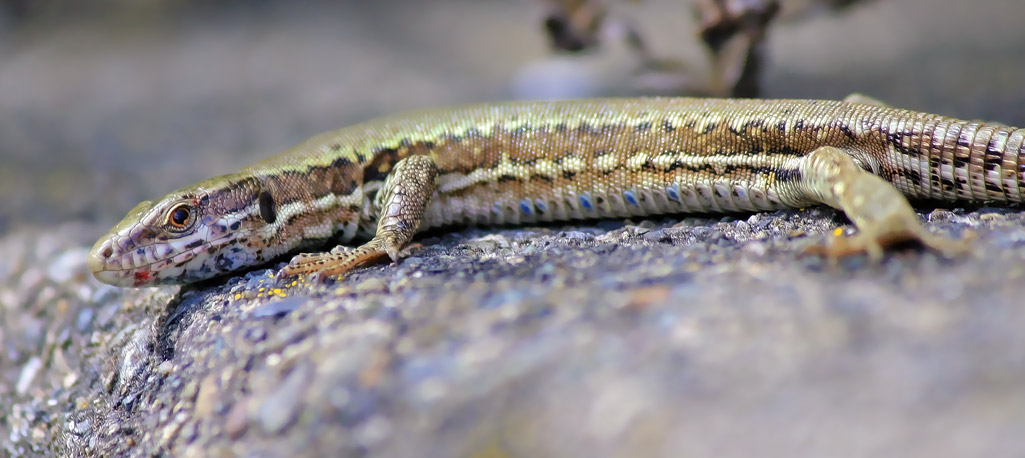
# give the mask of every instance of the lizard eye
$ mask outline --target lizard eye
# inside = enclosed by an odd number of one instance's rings
[[[184,203],[179,203],[173,207],[168,211],[166,224],[169,229],[178,232],[186,230],[191,226],[193,219],[190,206]]]

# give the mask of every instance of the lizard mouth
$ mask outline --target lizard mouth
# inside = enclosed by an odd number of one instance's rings
[[[195,262],[196,258],[204,259],[210,256],[200,257],[236,240],[238,233],[231,233],[179,252],[169,250],[158,257],[153,254],[157,251],[158,245],[150,245],[137,248],[117,247],[114,237],[102,239],[89,251],[86,261],[87,267],[97,280],[107,284],[119,286],[144,286],[159,282],[162,277],[170,277],[172,268],[180,269],[185,263]]]
[[[142,286],[152,282],[154,275],[154,266],[159,263],[166,262],[174,256],[167,256],[161,259],[146,259],[146,254],[155,252],[154,246],[130,249],[123,247],[118,247],[113,236],[101,240],[89,251],[86,261],[87,267],[97,280],[104,283],[119,286]],[[133,256],[134,252],[139,258]]]

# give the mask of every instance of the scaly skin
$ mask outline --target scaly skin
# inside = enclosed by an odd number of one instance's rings
[[[357,239],[370,240],[341,252],[298,255],[280,273],[285,276],[306,274],[337,275],[386,256],[398,260],[400,250],[418,230],[437,226],[514,224],[696,212],[759,211],[824,204],[844,210],[860,233],[825,251],[832,254],[863,250],[876,257],[892,243],[913,239],[946,252],[953,245],[926,232],[904,196],[949,201],[1022,202],[1025,191],[1025,129],[897,109],[875,104],[806,100],[659,99],[655,98],[493,104],[408,114],[381,119],[318,135],[264,162],[175,191],[158,201],[141,203],[91,249],[87,266],[103,282],[124,286],[144,286],[198,281],[270,261],[285,254],[324,244],[329,239],[347,243]]]

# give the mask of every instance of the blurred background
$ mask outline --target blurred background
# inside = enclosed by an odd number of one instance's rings
[[[715,0],[581,1],[285,1],[95,0],[5,0],[0,9],[0,232],[66,220],[111,224],[137,202],[211,175],[227,172],[273,154],[314,134],[399,110],[499,100],[650,94],[728,94],[708,47],[699,37],[710,16],[701,14],[698,3],[715,4]],[[764,29],[757,79],[761,97],[841,98],[852,92],[862,92],[904,107],[1025,126],[1022,46],[1025,42],[1025,3],[1018,0],[937,1],[784,0]],[[583,24],[580,38],[566,31]],[[724,3],[760,5],[760,0]]]

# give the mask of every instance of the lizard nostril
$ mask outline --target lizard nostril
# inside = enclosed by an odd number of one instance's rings
[[[87,255],[87,266],[89,270],[95,273],[106,269],[106,263],[111,259],[114,250],[109,241],[105,242],[100,240]]]

